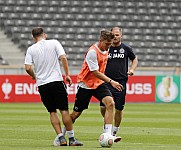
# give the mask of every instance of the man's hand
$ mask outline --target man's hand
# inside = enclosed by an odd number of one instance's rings
[[[71,80],[70,76],[66,76],[65,78],[68,83],[69,88],[70,87],[72,83],[72,78]]]
[[[127,74],[131,76],[135,75],[134,74],[134,70],[130,69],[131,70],[128,70]]]
[[[113,80],[109,80],[111,81],[109,83],[115,88],[119,91],[122,91],[124,87],[119,83]]]

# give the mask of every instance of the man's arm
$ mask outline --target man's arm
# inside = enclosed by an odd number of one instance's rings
[[[97,60],[97,56],[95,50],[93,49],[91,50],[89,50],[86,56],[86,61],[90,70],[91,71],[92,71],[95,76],[101,80],[102,80],[109,83],[115,88],[120,91],[122,91],[123,87],[122,85],[117,82],[116,82],[110,78],[108,77],[104,74],[98,71],[99,68]]]
[[[31,76],[34,81],[36,78],[35,74],[33,70],[32,65],[29,65],[25,64],[25,69],[27,73]]]
[[[68,61],[67,60],[66,55],[61,55],[59,58],[59,59],[62,63],[63,68],[65,73],[65,77],[66,81],[69,83],[69,87],[72,83],[72,81],[69,75]]]
[[[104,74],[98,71],[99,70],[94,70],[96,71],[93,71],[93,74],[98,78],[104,81],[109,83],[115,88],[120,91],[122,91],[123,87],[122,85],[108,77]]]
[[[133,74],[134,76],[134,72],[138,64],[138,60],[136,56],[135,59],[132,61],[130,69],[128,71],[128,75],[132,76]]]

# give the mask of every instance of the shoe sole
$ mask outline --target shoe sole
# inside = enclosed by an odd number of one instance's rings
[[[67,146],[67,143],[65,142],[63,142],[59,145],[62,146]]]
[[[72,145],[68,145],[71,146],[83,146],[83,144],[70,144]]]
[[[61,145],[60,144],[54,143],[52,143],[54,144],[52,145],[56,147]]]
[[[56,147],[61,146],[67,146],[67,142],[66,145],[64,142],[63,144],[59,145],[61,144],[54,144],[52,145]]]
[[[117,137],[119,138],[114,139],[114,142],[118,142],[121,141],[121,137]]]

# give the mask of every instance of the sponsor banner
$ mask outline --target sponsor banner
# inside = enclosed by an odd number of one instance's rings
[[[169,102],[176,103],[180,103],[180,76],[157,76],[156,79],[156,86],[157,84],[156,93],[156,102],[162,102],[171,103]]]
[[[127,83],[127,89],[126,102],[155,102],[155,76],[130,76]]]
[[[0,102],[41,102],[41,101],[37,86],[34,79],[33,81],[30,76],[26,75],[0,75]],[[69,102],[74,102],[77,89],[77,84],[76,82],[77,76],[71,76],[73,83],[70,87],[67,84],[67,90],[69,98]],[[94,98],[92,98],[91,101],[94,102],[99,102]]]
[[[33,80],[27,75],[0,75],[0,102],[41,102],[37,86],[34,80]],[[129,77],[129,79],[127,85],[127,91],[126,102],[155,102],[155,77],[153,76],[132,76],[134,77]],[[73,83],[70,87],[68,85],[67,87],[67,91],[69,95],[69,102],[74,102],[75,98],[75,95],[77,91],[77,85],[76,81],[77,77],[76,75],[72,76],[71,76]],[[91,102],[97,102],[99,101],[92,97]]]
[[[32,80],[30,76],[24,75],[1,75],[0,78],[0,102],[40,102],[40,98],[36,83],[34,82],[36,81]]]

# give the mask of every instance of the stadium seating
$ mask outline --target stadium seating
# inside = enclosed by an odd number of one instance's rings
[[[31,35],[31,29],[36,26],[40,26],[44,27],[49,39],[54,38],[58,39],[64,47],[68,56],[71,66],[80,66],[84,58],[84,54],[89,46],[94,42],[98,41],[100,29],[105,28],[109,29],[115,26],[123,27],[123,42],[131,46],[137,55],[139,60],[139,67],[173,67],[180,66],[181,44],[181,0],[171,0],[167,1],[163,0],[136,1],[130,0],[111,1],[107,0],[88,1],[84,0],[81,1],[77,0],[73,1],[65,0],[39,0],[41,1],[33,0],[0,0],[0,25],[9,38],[11,38],[14,43],[18,44],[22,51],[26,52],[27,47],[33,43]]]
[[[9,65],[7,61],[3,59],[1,55],[0,56],[0,65]]]

